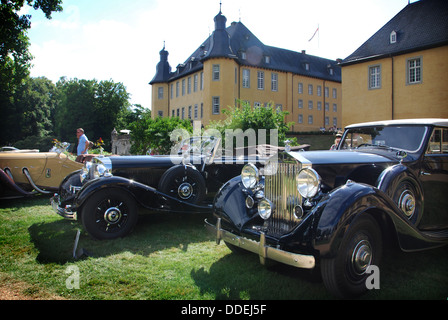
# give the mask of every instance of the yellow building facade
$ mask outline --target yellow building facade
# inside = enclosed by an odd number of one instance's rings
[[[161,58],[154,78],[150,83],[152,87],[152,116],[175,117],[200,121],[205,127],[212,121],[222,120],[227,117],[222,110],[235,106],[240,102],[247,103],[254,107],[270,107],[289,112],[286,122],[294,122],[291,131],[316,131],[322,128],[342,127],[342,101],[340,67],[336,61],[309,55],[304,52],[295,52],[264,45],[240,22],[233,22],[229,28],[225,27],[225,18],[220,12],[215,18],[215,32],[182,64],[177,66],[176,71],[171,72],[168,62],[168,52],[163,49],[160,53]]]
[[[447,6],[443,1],[435,0],[423,0],[418,2],[410,4],[404,9],[354,53],[342,62],[342,82],[343,100],[342,125],[368,121],[415,118],[448,118],[448,60],[447,29],[448,13]],[[446,33],[437,37],[437,25],[440,21],[444,26],[439,29]],[[415,32],[413,28],[420,28],[425,25],[431,30]],[[423,22],[430,19],[430,25]],[[433,38],[440,39],[434,42]],[[371,51],[373,47],[376,51]]]

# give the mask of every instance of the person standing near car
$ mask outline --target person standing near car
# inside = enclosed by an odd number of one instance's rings
[[[84,131],[82,128],[78,128],[77,131],[78,144],[77,149],[77,156],[76,161],[78,162],[82,162],[83,156],[83,155],[88,153],[87,152],[89,146],[89,142],[87,137],[84,133]]]

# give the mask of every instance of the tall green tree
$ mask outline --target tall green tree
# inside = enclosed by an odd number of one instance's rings
[[[50,135],[53,130],[53,115],[56,103],[56,87],[49,79],[42,77],[38,78],[27,78],[17,91],[15,95],[16,118],[14,134],[17,140],[22,139],[28,136],[33,136],[42,137]]]
[[[106,150],[110,149],[111,132],[117,125],[122,118],[122,114],[127,112],[130,106],[128,94],[125,87],[122,83],[116,83],[111,80],[103,81],[79,79],[71,79],[61,78],[56,85],[58,92],[58,101],[55,112],[54,129],[56,136],[60,139],[67,141],[76,142],[75,132],[76,128],[81,127],[85,130],[86,134],[90,140],[94,142],[100,138],[104,140]]]
[[[0,5],[0,111],[3,115],[0,121],[0,144],[7,144],[13,142],[15,138],[14,133],[14,129],[18,125],[15,122],[20,115],[17,115],[15,103],[15,95],[29,75],[30,64],[32,59],[29,49],[29,39],[26,32],[31,28],[30,15],[20,15],[19,12],[25,4],[25,0],[1,0]],[[26,4],[37,10],[39,9],[43,11],[48,19],[51,19],[51,14],[54,12],[62,11],[62,0],[26,0]]]

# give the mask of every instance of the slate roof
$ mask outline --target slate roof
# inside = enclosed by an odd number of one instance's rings
[[[162,63],[163,56],[161,50],[161,60],[158,65],[156,74],[150,84],[161,82],[169,82],[198,71],[203,68],[203,62],[210,58],[223,57],[236,60],[238,64],[283,72],[289,72],[296,74],[330,81],[341,82],[341,69],[337,61],[323,58],[307,54],[303,52],[298,52],[265,45],[241,22],[232,22],[230,26],[225,27],[226,18],[220,12],[215,18],[215,30],[188,58],[183,64],[178,65],[174,72],[166,73],[166,64]],[[241,58],[244,51],[246,55],[246,59]],[[269,58],[269,63],[264,59],[267,55]],[[306,67],[307,63],[309,67],[307,71]],[[333,74],[329,73],[332,68]]]
[[[398,55],[410,52],[441,46],[448,44],[448,0],[420,0],[409,4],[395,16],[362,45],[354,52],[342,61],[342,66],[393,55]],[[390,43],[390,35],[393,30],[397,33],[397,43]]]

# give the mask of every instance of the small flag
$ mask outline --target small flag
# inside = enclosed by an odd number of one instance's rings
[[[313,35],[309,40],[309,42],[313,39],[318,32],[319,31],[319,27],[317,27],[317,28]]]

